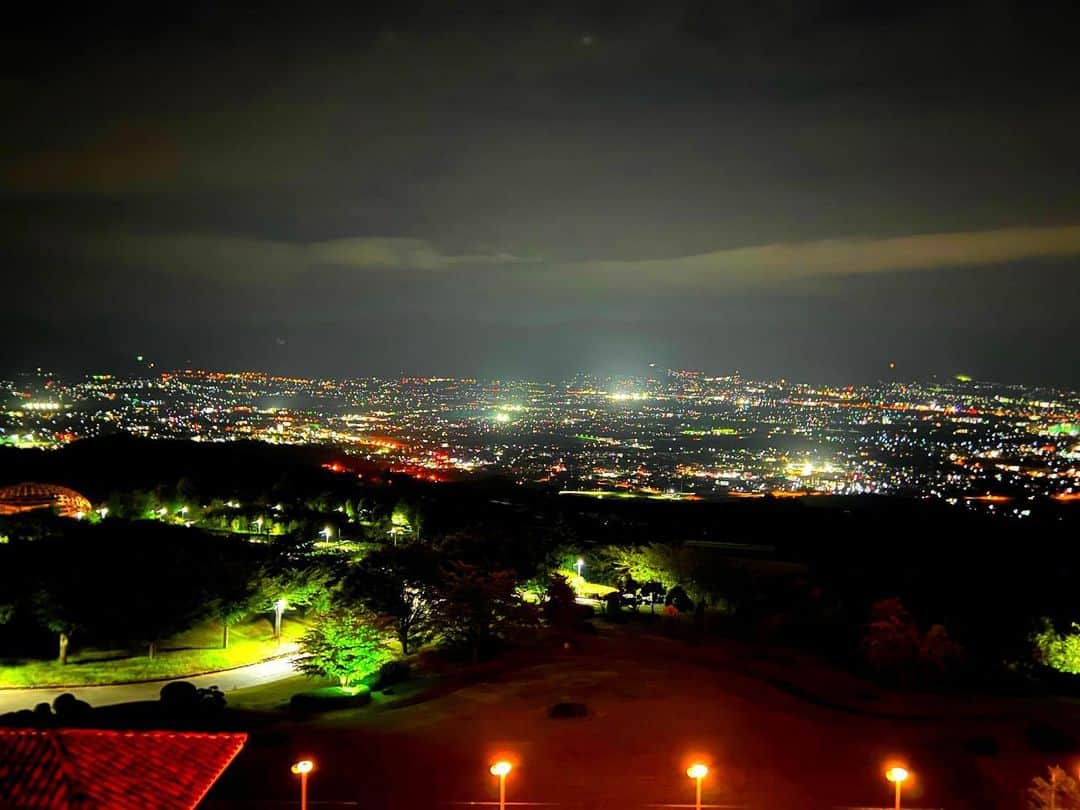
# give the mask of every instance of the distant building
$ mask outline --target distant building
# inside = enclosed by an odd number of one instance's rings
[[[29,482],[0,488],[0,515],[9,515],[43,509],[55,510],[63,517],[80,517],[90,511],[92,506],[88,499],[76,491],[59,485]]]

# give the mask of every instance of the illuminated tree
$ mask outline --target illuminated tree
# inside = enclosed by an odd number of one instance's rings
[[[301,639],[299,644],[301,653],[294,666],[308,676],[334,678],[338,680],[342,688],[347,688],[354,681],[376,670],[384,663],[393,657],[382,633],[360,613],[339,608],[321,618]]]
[[[1063,810],[1080,807],[1080,786],[1068,773],[1058,766],[1050,766],[1046,778],[1038,777],[1033,779],[1027,793],[1027,807],[1031,810]]]
[[[1062,672],[1073,674],[1080,674],[1080,624],[1072,623],[1072,632],[1063,634],[1058,633],[1049,619],[1043,619],[1043,628],[1032,637],[1035,648],[1035,656],[1040,663]]]
[[[650,581],[658,581],[668,588],[674,587],[684,578],[683,563],[678,553],[669,546],[658,544],[651,544],[644,546],[628,548],[622,547],[607,547],[602,555],[614,582],[622,582],[628,577],[639,582]]]

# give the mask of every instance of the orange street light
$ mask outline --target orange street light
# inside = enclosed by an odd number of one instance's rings
[[[695,806],[696,810],[701,810],[702,804],[702,781],[709,771],[708,767],[702,763],[694,763],[686,771],[687,776],[696,781],[696,799]]]
[[[885,773],[887,780],[894,783],[895,787],[895,810],[901,810],[901,796],[902,784],[909,776],[908,770],[899,766],[895,766],[888,769]]]
[[[307,810],[307,781],[308,775],[313,769],[315,764],[310,760],[302,760],[295,763],[291,766],[291,772],[295,775],[300,775],[301,795],[301,810]]]
[[[504,760],[500,760],[491,765],[490,770],[491,774],[498,777],[499,781],[499,810],[505,810],[506,804],[506,777],[512,769],[511,763]]]

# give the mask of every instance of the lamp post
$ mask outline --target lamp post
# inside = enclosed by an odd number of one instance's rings
[[[901,810],[901,798],[902,784],[909,776],[909,771],[902,767],[895,766],[888,769],[885,774],[887,780],[894,783],[895,787],[895,810]]]
[[[307,782],[308,774],[312,771],[314,766],[312,760],[302,760],[295,763],[291,766],[291,772],[295,775],[299,775],[300,779],[301,803],[301,810],[307,810]]]
[[[491,774],[498,777],[499,781],[499,810],[505,810],[506,806],[506,777],[512,769],[511,763],[505,760],[501,760],[491,765],[490,770]]]
[[[696,786],[696,791],[695,810],[701,810],[702,806],[702,781],[709,771],[708,767],[702,763],[694,763],[686,771],[688,777],[695,780]]]
[[[575,564],[577,570],[577,574],[580,579],[582,577],[582,573],[585,563],[582,558],[578,558]]]
[[[331,527],[327,526],[322,530],[318,533],[327,541],[330,540],[333,534],[333,531]]]
[[[280,642],[282,619],[283,613],[287,606],[287,601],[283,598],[278,598],[273,604],[275,613],[274,632],[274,640]]]

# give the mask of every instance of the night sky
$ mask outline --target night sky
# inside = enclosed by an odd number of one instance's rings
[[[577,371],[626,374],[656,364],[795,379],[861,382],[895,374],[911,378],[962,372],[988,379],[1080,385],[1080,60],[1075,3],[999,2],[942,4],[877,0],[419,3],[360,2],[345,11],[309,2],[238,11],[180,3],[166,19],[157,4],[86,6],[65,16],[51,6],[4,22],[0,192],[5,335],[0,364],[7,371],[42,365],[65,371],[117,368],[142,353],[162,367],[255,368],[278,372],[345,375],[427,373],[557,377]]]

